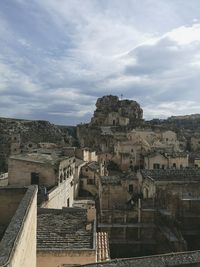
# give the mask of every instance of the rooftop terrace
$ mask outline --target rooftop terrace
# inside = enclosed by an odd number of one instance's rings
[[[10,159],[19,160],[23,161],[34,162],[44,164],[54,165],[55,164],[63,159],[70,158],[65,156],[65,157],[58,155],[60,154],[52,153],[47,154],[45,153],[28,153],[26,154],[20,154],[11,156]]]

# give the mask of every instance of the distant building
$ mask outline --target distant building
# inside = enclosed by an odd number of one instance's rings
[[[73,202],[74,196],[74,186],[75,164],[75,157],[65,157],[61,155],[54,153],[43,154],[41,153],[30,153],[28,154],[22,154],[11,156],[9,160],[8,173],[8,181],[9,185],[16,185],[25,186],[33,184],[37,184],[39,187],[39,192],[38,199],[42,207],[53,208],[71,207]]]

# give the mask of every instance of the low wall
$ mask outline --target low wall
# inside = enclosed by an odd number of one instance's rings
[[[21,201],[0,243],[0,267],[36,267],[36,231],[37,209],[37,204],[36,206],[37,198],[37,187],[32,186],[24,192],[24,196]]]
[[[84,250],[70,251],[37,251],[37,267],[61,267],[69,264],[70,266],[77,265],[81,265],[96,262],[96,251],[94,250],[86,250],[82,249]]]

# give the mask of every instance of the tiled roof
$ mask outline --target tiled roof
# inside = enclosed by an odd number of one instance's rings
[[[164,169],[148,170],[142,170],[141,172],[144,178],[150,177],[151,178],[156,181],[196,181],[200,182],[200,168],[186,168],[182,169],[168,169],[162,170]]]
[[[103,176],[102,175],[101,180],[102,185],[109,185],[107,184],[115,185],[119,185],[121,184],[121,180],[120,180],[119,176]]]
[[[108,235],[106,232],[98,232],[97,235],[97,260],[98,262],[101,261],[109,260],[110,259],[109,252]]]
[[[93,236],[94,224],[87,222],[87,209],[71,208],[65,208],[61,210],[55,209],[39,209],[38,213],[37,240],[37,250],[76,250],[93,249]]]

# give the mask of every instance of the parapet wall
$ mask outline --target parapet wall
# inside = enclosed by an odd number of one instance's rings
[[[8,188],[2,189],[8,192],[11,190],[14,196],[18,189],[24,195],[22,199],[18,201],[19,206],[16,208],[16,212],[12,218],[10,223],[7,228],[0,243],[0,267],[36,267],[36,225],[37,215],[36,217],[37,209],[36,201],[37,199],[37,186],[32,186],[27,189],[21,189],[17,188],[13,189]]]
[[[177,253],[173,253],[157,255],[145,257],[136,258],[118,259],[113,260],[105,262],[91,264],[85,265],[83,266],[94,267],[104,267],[102,266],[111,267],[119,267],[117,266],[124,267],[142,267],[159,267],[172,266],[176,267],[180,266],[185,267],[195,267],[200,266],[200,252],[199,250],[197,251],[193,251]]]

